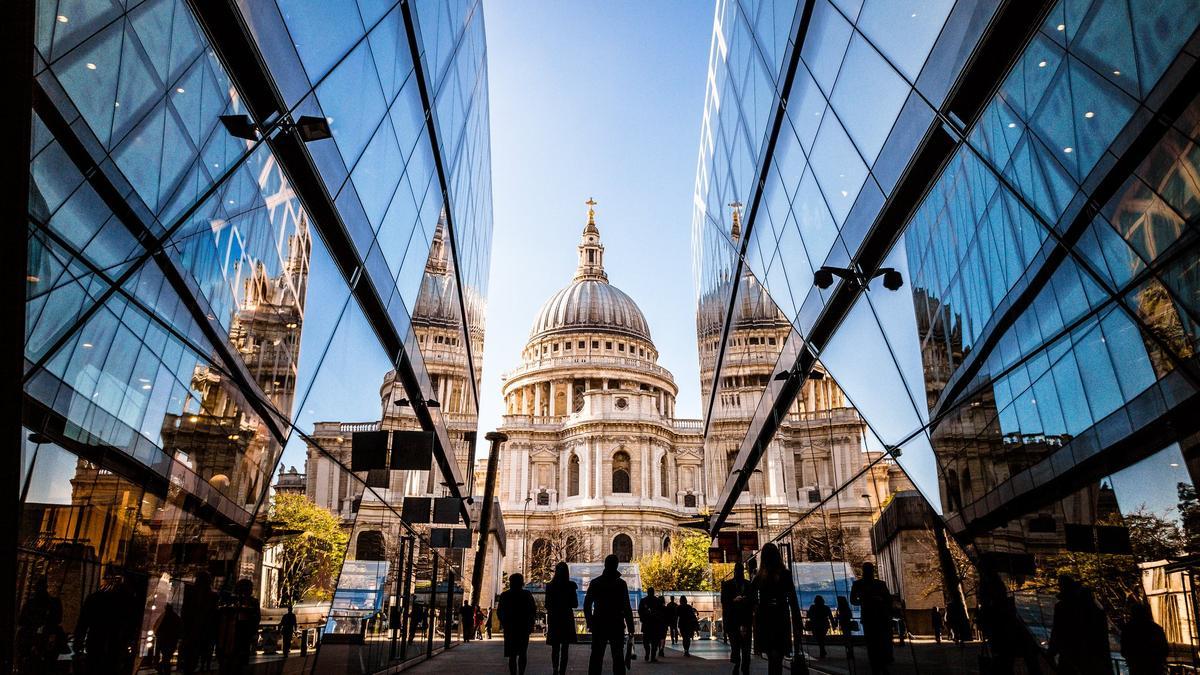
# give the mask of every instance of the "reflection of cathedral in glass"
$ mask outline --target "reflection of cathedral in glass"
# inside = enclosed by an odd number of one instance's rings
[[[308,447],[305,475],[307,495],[318,504],[340,516],[352,529],[348,560],[385,560],[388,552],[396,552],[398,540],[405,534],[394,511],[406,496],[443,496],[445,479],[435,465],[431,470],[371,471],[366,476],[367,491],[347,479],[338,464],[349,467],[352,435],[357,431],[392,430],[416,431],[422,429],[394,370],[387,373],[379,388],[380,420],[342,421],[318,421],[305,441]],[[479,298],[469,292],[463,303],[470,317],[470,352],[475,368],[470,367],[453,261],[448,243],[444,218],[436,226],[411,318],[412,336],[420,350],[437,406],[432,408],[442,418],[449,433],[460,476],[471,476],[472,445],[478,417],[471,374],[480,372],[483,344],[483,308]]]
[[[835,553],[860,561],[871,557],[870,527],[881,504],[895,492],[913,487],[893,462],[879,461],[882,453],[865,447],[867,426],[834,381],[818,366],[789,410],[768,447],[730,519],[730,528],[759,530],[767,540],[805,516],[812,519],[800,531],[796,560],[822,561],[829,558],[832,541],[842,550]],[[748,266],[743,266],[718,379],[717,362],[733,285],[728,271],[716,277],[716,282],[704,290],[698,306],[697,321],[702,401],[711,404],[705,447],[706,479],[714,499],[730,473],[764,391],[775,376],[781,352],[788,340],[800,340],[794,329]],[[741,235],[741,204],[732,204],[730,238],[736,245]],[[834,495],[834,489],[845,486],[843,495]]]

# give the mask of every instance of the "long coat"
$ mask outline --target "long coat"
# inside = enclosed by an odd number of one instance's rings
[[[536,604],[531,593],[523,589],[508,589],[499,595],[497,611],[504,634],[504,656],[518,656],[526,652],[536,616]]]
[[[785,569],[775,578],[761,574],[757,575],[752,583],[752,593],[757,610],[755,615],[754,636],[754,651],[760,654],[776,650],[786,653],[792,651],[793,621],[799,621],[800,610],[794,584],[790,572]]]
[[[574,611],[579,605],[576,582],[568,580],[560,584],[552,582],[546,585],[545,592],[545,605],[547,616],[546,642],[551,645],[577,642],[577,632]]]

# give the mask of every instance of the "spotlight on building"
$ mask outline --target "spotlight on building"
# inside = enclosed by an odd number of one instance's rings
[[[832,286],[834,278],[832,270],[826,267],[822,267],[814,273],[814,284],[821,289],[826,289]]]
[[[440,408],[440,402],[435,399],[422,400],[418,399],[416,404],[429,408]],[[394,404],[401,407],[407,407],[412,405],[412,402],[406,398],[399,398],[394,401]]]
[[[253,141],[259,140],[259,127],[253,122],[249,115],[223,115],[218,118],[229,134],[237,138]]]
[[[876,272],[876,276],[883,275],[883,286],[890,291],[898,291],[903,285],[903,279],[900,272],[891,268],[884,268]]]
[[[835,277],[847,281],[854,290],[867,290],[870,280],[883,276],[883,287],[894,292],[903,286],[903,279],[901,273],[893,268],[879,268],[873,273],[868,274],[858,267],[846,268],[823,266],[814,273],[814,285],[822,289],[826,289],[832,286]]]
[[[332,138],[332,133],[326,117],[306,116],[300,116],[295,123],[290,125],[285,125],[285,130],[292,130],[296,131],[303,141],[308,142]]]

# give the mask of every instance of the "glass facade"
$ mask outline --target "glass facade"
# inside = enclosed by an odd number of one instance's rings
[[[1054,622],[1054,613],[1095,605],[1110,636],[1096,639],[1081,672],[1121,663],[1122,634],[1143,605],[1167,634],[1170,663],[1193,665],[1197,648],[1191,513],[1195,508],[1198,310],[1197,146],[1200,117],[1195,60],[1200,9],[1188,2],[900,2],[817,0],[795,3],[717,2],[693,209],[693,245],[699,301],[701,360],[715,363],[705,371],[706,443],[714,439],[726,377],[737,372],[745,297],[764,294],[792,328],[771,378],[751,393],[757,407],[726,473],[713,524],[730,527],[767,445],[787,433],[788,418],[806,401],[813,374],[833,380],[866,424],[867,447],[880,452],[870,465],[896,467],[915,489],[876,503],[870,551],[816,556],[850,566],[821,573],[833,597],[845,593],[836,583],[870,558],[907,608],[903,613],[912,632],[928,632],[933,605],[914,600],[913,580],[927,577],[947,620],[969,617],[999,657],[1070,663],[1069,629]],[[816,510],[776,537],[793,561],[841,536]],[[856,475],[818,476],[839,508],[861,497]],[[872,274],[883,267],[900,271],[904,286],[893,292]],[[823,266],[850,270],[821,289],[814,274]],[[977,659],[946,653],[935,657],[961,669],[979,668]],[[927,547],[925,571],[906,569],[915,547]],[[996,627],[1012,616],[1028,640],[1003,642],[1015,633]],[[918,648],[896,660],[927,658]]]
[[[257,663],[286,658],[304,660],[288,669],[371,673],[449,646],[464,591],[462,551],[430,540],[431,530],[401,519],[401,502],[318,433],[319,422],[350,419],[381,425],[380,402],[411,401],[403,428],[433,432],[434,460],[426,474],[440,496],[467,496],[473,455],[491,237],[490,152],[484,19],[480,2],[318,2],[305,0],[196,4],[175,0],[76,3],[37,0],[35,30],[24,378],[24,446],[18,556],[18,654],[22,672],[46,672],[32,617],[45,606],[60,606],[64,664],[75,656],[129,673],[172,657],[180,669],[243,657]],[[341,514],[322,511],[304,491],[271,490],[282,463],[314,453],[323,456],[354,507]],[[291,123],[306,115],[325,122],[332,137],[308,137]],[[440,375],[448,363],[462,376],[452,391]],[[252,583],[249,599],[239,598],[239,579]],[[382,544],[371,539],[382,528],[396,535]],[[324,538],[316,535],[325,516],[334,522]],[[435,321],[437,339],[419,334]]]

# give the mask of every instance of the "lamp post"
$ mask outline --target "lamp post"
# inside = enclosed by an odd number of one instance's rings
[[[522,550],[522,577],[527,576],[526,557],[526,553],[528,546],[528,515],[527,510],[532,498],[528,494],[524,500],[523,513]]]
[[[498,465],[498,459],[502,444],[508,439],[504,433],[492,431],[484,436],[491,444],[485,477],[484,492],[479,521],[479,541],[476,552],[472,572],[472,597],[475,613],[479,612],[488,540],[488,536],[491,530],[492,510],[495,488],[495,476]]]

